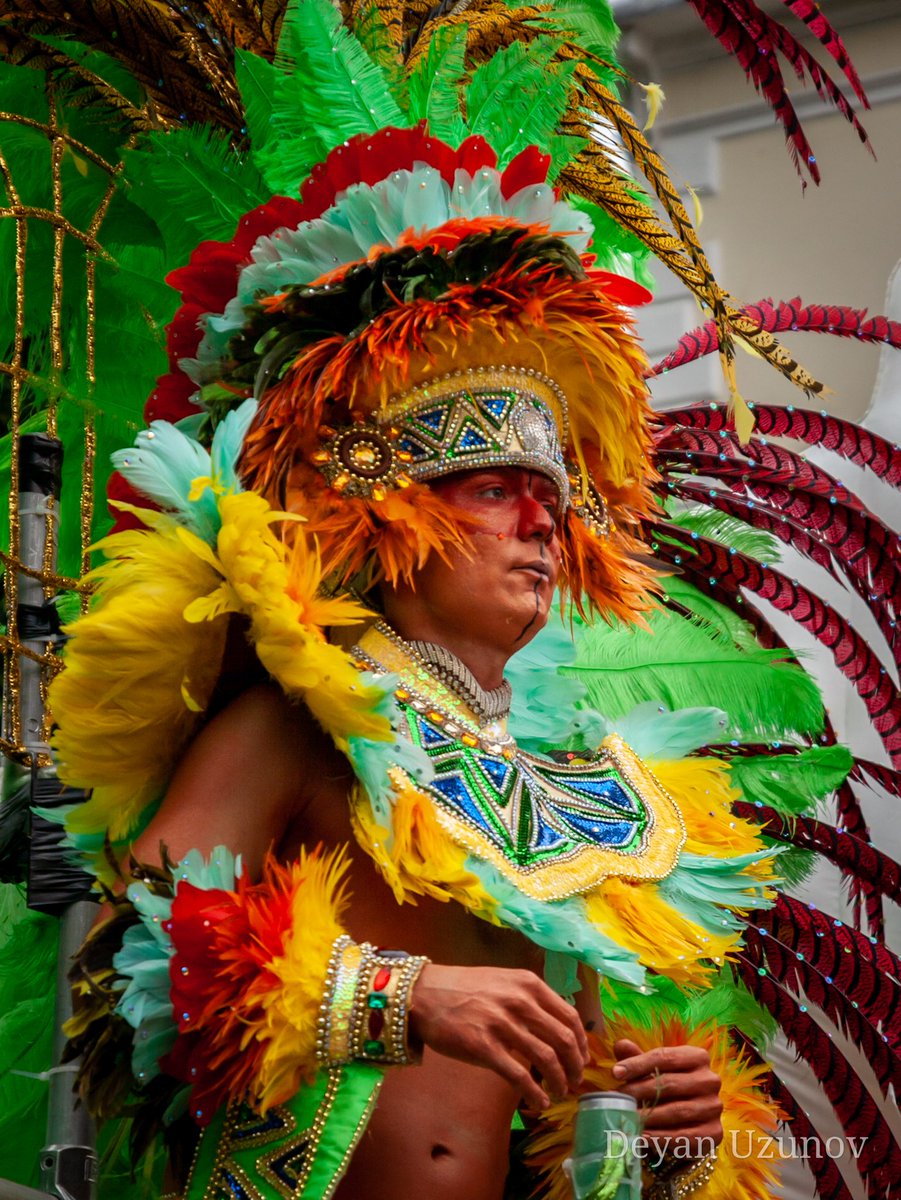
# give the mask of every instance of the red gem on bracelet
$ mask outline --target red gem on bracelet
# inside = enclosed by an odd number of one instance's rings
[[[391,968],[382,967],[375,976],[372,982],[372,989],[375,991],[381,991],[386,987],[391,977]]]

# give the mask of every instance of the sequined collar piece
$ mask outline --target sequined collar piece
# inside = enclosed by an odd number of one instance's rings
[[[686,834],[677,806],[646,767],[619,737],[607,738],[595,755],[558,762],[521,751],[507,732],[504,720],[481,724],[473,709],[395,634],[370,629],[353,652],[362,668],[400,677],[395,694],[403,719],[404,731],[431,759],[435,775],[424,787],[435,803],[440,821],[455,842],[494,866],[524,893],[537,899],[554,900],[593,889],[607,877],[652,881],[665,877],[674,868]]]

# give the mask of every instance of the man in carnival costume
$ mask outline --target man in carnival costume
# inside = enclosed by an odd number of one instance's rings
[[[654,703],[615,730],[556,669],[607,620],[637,627],[658,618],[655,564],[694,537],[654,501],[653,420],[629,309],[648,298],[628,267],[642,241],[712,306],[717,343],[729,368],[732,336],[744,336],[791,378],[813,383],[765,331],[726,304],[662,166],[616,98],[609,12],[570,3],[562,32],[552,12],[483,4],[377,10],[305,0],[273,19],[235,17],[225,42],[248,49],[223,65],[206,20],[184,31],[180,14],[135,4],[137,29],[178,26],[170,97],[154,88],[124,25],[115,52],[153,94],[148,113],[115,100],[148,144],[127,147],[133,202],[154,221],[183,195],[182,163],[195,181],[210,174],[210,236],[169,279],[183,300],[168,329],[169,373],[157,382],[134,448],[115,454],[119,530],[104,540],[90,612],[71,626],[65,668],[50,689],[60,778],[93,794],[66,816],[69,840],[90,861],[109,904],[76,958],[70,1041],[82,1100],[101,1121],[129,1116],[135,1158],[162,1129],[173,1154],[167,1189],[188,1199],[378,1200],[419,1192],[430,1199],[572,1194],[565,1173],[578,1091],[618,1088],[640,1101],[650,1142],[644,1195],[764,1200],[774,1181],[764,1146],[778,1115],[755,1087],[767,1071],[751,1047],[770,1030],[741,984],[783,1012],[786,1002],[741,948],[742,922],[771,920],[775,851],[741,801],[725,756],[695,753],[722,740],[727,719],[715,708],[670,712]],[[678,231],[670,235],[607,158],[590,115],[601,113],[630,148]],[[525,1123],[524,1177],[508,1172],[509,1130]],[[202,136],[179,124],[182,100],[214,128]],[[99,37],[90,10],[78,27],[88,47]],[[174,245],[194,218],[189,206],[169,231]],[[746,1035],[734,1050],[723,1027],[740,1022]],[[154,193],[171,167],[178,186]]]
[[[584,1027],[602,1029],[594,972],[641,987],[647,966],[697,984],[736,941],[732,908],[763,903],[772,866],[752,831],[729,819],[726,770],[701,759],[655,775],[617,735],[559,760],[525,753],[507,730],[506,662],[546,625],[558,583],[578,609],[640,621],[653,582],[634,532],[649,506],[649,415],[639,353],[623,303],[644,297],[632,281],[592,269],[587,219],[559,199],[546,181],[549,158],[529,147],[499,173],[488,145],[473,138],[455,151],[422,130],[390,129],[337,150],[302,188],[302,221],[261,238],[188,365],[212,405],[252,384],[257,394],[219,424],[209,466],[197,470],[197,444],[159,421],[116,464],[135,489],[172,510],[173,484],[185,480],[180,517],[132,509],[153,531],[111,537],[97,607],[77,627],[53,699],[60,758],[71,778],[94,770],[95,797],[70,819],[75,833],[107,823],[114,841],[138,824],[141,797],[119,805],[129,784],[96,787],[96,732],[85,721],[85,687],[109,696],[110,673],[127,672],[125,645],[147,620],[181,680],[188,708],[215,713],[178,760],[161,807],[133,846],[135,879],[115,905],[129,930],[115,958],[118,1037],[135,1035],[132,1065],[147,1087],[167,1076],[190,1088],[189,1110],[207,1133],[186,1194],[218,1194],[236,1172],[249,1196],[290,1159],[300,1194],[376,1198],[410,1193],[489,1200],[503,1192],[510,1118],[521,1100],[536,1114],[585,1083],[590,1057]],[[706,1184],[722,1134],[718,1078],[707,1045],[659,1044],[619,1039],[602,1077],[648,1104],[647,1135],[693,1147],[691,1154],[658,1156],[686,1194]],[[111,945],[103,924],[81,955],[92,988],[75,1020],[85,1099],[103,1112],[114,1035],[97,1036],[97,947]],[[269,677],[223,706],[212,684],[243,630]],[[374,245],[358,234],[344,238],[344,259],[295,286],[266,285],[335,246],[338,233],[392,220],[406,222]],[[171,1003],[149,998],[154,962],[173,979]],[[767,1114],[738,1070],[730,1089],[751,1113]],[[207,247],[177,279],[185,297],[203,276]],[[174,867],[174,902],[156,867],[161,843]],[[198,534],[200,512],[218,528],[215,551]],[[348,652],[322,635],[352,626]],[[364,162],[379,163],[379,180],[355,182]],[[169,671],[157,660],[155,692],[162,693]],[[145,713],[173,698],[143,696]],[[384,616],[367,629],[364,603]],[[703,852],[691,810],[705,825]],[[160,584],[139,596],[149,571]],[[98,680],[95,653],[109,664]]]

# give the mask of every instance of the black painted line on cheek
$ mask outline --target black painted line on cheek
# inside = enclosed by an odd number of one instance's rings
[[[540,603],[539,590],[541,585],[541,581],[536,581],[534,592],[535,604],[535,613],[523,628],[515,640],[516,643],[523,639],[539,617],[540,613]]]

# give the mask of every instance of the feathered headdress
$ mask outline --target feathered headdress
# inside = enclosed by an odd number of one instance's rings
[[[491,464],[529,466],[552,477],[559,489],[564,578],[576,601],[630,618],[641,609],[649,572],[634,561],[636,523],[649,512],[650,438],[643,359],[622,304],[647,298],[640,284],[594,267],[590,219],[561,200],[547,178],[551,158],[529,146],[499,171],[496,155],[481,138],[468,138],[455,151],[422,126],[358,136],[332,152],[301,187],[301,200],[268,207],[266,225],[248,252],[242,242],[202,247],[174,278],[184,298],[175,329],[205,306],[195,358],[179,358],[159,389],[169,396],[186,374],[199,387],[192,397],[216,414],[254,392],[261,403],[242,455],[244,483],[305,516],[321,547],[325,573],[337,582],[409,579],[430,554],[464,542],[467,522],[427,489],[429,478]],[[218,255],[236,260],[221,289],[211,287],[207,264]]]

